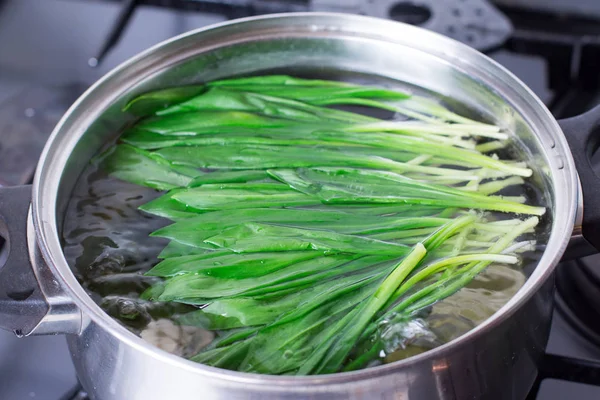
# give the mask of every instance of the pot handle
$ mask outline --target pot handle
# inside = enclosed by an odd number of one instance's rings
[[[31,185],[0,188],[0,235],[5,241],[0,257],[0,328],[13,331],[17,336],[25,336],[41,334],[79,333],[81,326],[81,312],[64,293],[50,271],[37,252],[36,240],[30,238],[27,233],[30,216]]]
[[[600,104],[585,113],[574,117],[558,121],[565,135],[572,153],[579,177],[583,196],[583,215],[576,225],[574,231],[574,235],[582,235],[583,239],[600,251],[600,177],[593,169],[591,158],[600,145]]]

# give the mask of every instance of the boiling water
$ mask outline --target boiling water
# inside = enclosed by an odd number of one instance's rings
[[[176,303],[160,303],[141,300],[138,296],[159,279],[143,275],[158,262],[157,256],[169,241],[148,235],[171,221],[144,213],[136,208],[163,194],[162,192],[121,181],[109,176],[91,163],[79,178],[66,211],[63,229],[64,253],[78,279],[94,300],[110,315],[134,333],[169,352],[186,357],[194,355],[214,338],[214,334],[200,328],[177,325],[174,321],[178,315],[196,308]],[[408,357],[456,338],[483,322],[507,302],[520,288],[535,265],[539,254],[532,252],[519,267],[492,265],[459,292],[433,306],[432,310],[420,319],[385,329],[383,335],[387,348],[392,349],[381,362],[389,362]],[[320,73],[317,77],[312,73],[311,78],[339,79],[374,85],[399,87],[397,83],[360,75],[343,74],[343,76]],[[509,195],[524,194],[528,199],[527,204],[541,205],[543,196],[536,188],[528,184]],[[481,119],[479,115],[463,106],[453,104],[453,109],[470,118]],[[368,114],[383,118],[392,117],[389,113],[369,110]],[[540,228],[542,243],[546,229]],[[543,220],[541,226],[549,226],[549,221]],[[412,92],[423,92],[411,87]]]

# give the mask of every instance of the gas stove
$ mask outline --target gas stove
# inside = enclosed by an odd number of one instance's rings
[[[484,0],[350,0],[346,1],[320,0],[277,1],[273,0],[96,0],[0,0],[0,149],[0,186],[28,183],[45,140],[60,117],[74,100],[93,82],[122,61],[156,43],[180,33],[230,18],[284,11],[333,11],[365,14],[413,23],[455,38],[483,51],[517,75],[542,99],[558,119],[578,114],[600,103],[600,2],[596,0],[496,0],[493,5]],[[600,255],[560,264],[557,276],[556,308],[553,317],[550,339],[537,381],[527,399],[553,400],[571,397],[581,400],[600,399]],[[88,397],[78,383],[64,338],[55,336],[16,339],[11,333],[0,331],[0,399],[83,400]]]

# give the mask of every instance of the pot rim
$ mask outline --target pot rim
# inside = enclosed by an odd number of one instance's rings
[[[493,329],[507,319],[529,299],[549,278],[567,246],[575,219],[578,196],[577,184],[578,180],[572,156],[563,133],[553,116],[535,94],[522,82],[508,70],[491,59],[466,45],[436,33],[407,24],[370,17],[337,13],[302,13],[275,14],[245,18],[215,24],[187,32],[159,43],[118,65],[89,88],[68,110],[54,129],[42,153],[34,179],[32,202],[33,226],[39,249],[45,261],[68,294],[87,317],[108,331],[122,342],[159,360],[194,372],[243,384],[256,383],[267,383],[280,386],[305,385],[328,385],[373,378],[395,372],[427,359],[441,357],[451,349],[468,344],[473,338],[478,337]],[[72,121],[81,118],[80,105],[106,83],[117,78],[119,74],[164,48],[185,38],[193,37],[212,30],[251,24],[260,21],[288,21],[292,24],[302,18],[311,21],[331,22],[333,18],[346,28],[354,24],[369,23],[379,26],[373,36],[393,42],[393,33],[400,30],[412,37],[419,36],[427,46],[437,48],[435,56],[442,57],[457,54],[477,62],[499,74],[536,112],[538,119],[547,123],[552,130],[548,133],[555,141],[554,146],[550,146],[559,156],[547,157],[555,186],[555,207],[553,225],[546,249],[534,271],[517,293],[497,312],[475,328],[453,340],[421,354],[388,364],[356,371],[314,376],[281,376],[254,374],[226,370],[196,363],[164,351],[148,343],[122,326],[102,310],[90,297],[76,279],[65,259],[59,237],[56,210],[60,173],[65,169],[69,154],[57,158],[55,154],[60,138],[74,128]],[[413,48],[431,53],[433,48],[423,49],[421,42]],[[340,30],[336,33],[361,35],[365,33]],[[556,185],[557,178],[562,178],[563,186]],[[52,177],[56,180],[52,185],[47,181]],[[307,33],[312,23],[306,22]]]

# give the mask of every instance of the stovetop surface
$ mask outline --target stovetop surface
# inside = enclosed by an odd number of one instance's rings
[[[188,30],[225,20],[223,15],[180,11],[157,7],[138,7],[123,32],[120,40],[97,68],[89,68],[88,61],[102,46],[120,10],[120,5],[112,1],[66,0],[0,0],[0,185],[12,185],[25,182],[31,174],[46,138],[60,117],[77,96],[92,83],[122,61],[158,42]],[[600,102],[600,53],[587,42],[597,36],[587,34],[586,45],[577,44],[578,35],[569,35],[568,23],[576,24],[580,30],[588,24],[594,28],[594,0],[584,1],[577,7],[578,0],[572,0],[566,9],[585,9],[588,15],[571,20],[563,16],[557,17],[564,35],[556,39],[556,32],[544,32],[547,41],[541,40],[539,33],[547,28],[531,28],[529,21],[539,10],[522,0],[498,0],[514,25],[513,35],[506,43],[487,54],[516,74],[546,103],[557,118],[577,114]],[[59,336],[16,338],[11,333],[0,331],[0,400],[36,399],[41,400],[85,399],[84,393],[80,391],[65,339]],[[599,370],[581,368],[568,362],[572,358],[584,360],[600,361],[600,344],[593,335],[584,335],[574,322],[578,317],[572,314],[566,301],[559,301],[563,306],[554,312],[547,362],[543,365],[539,387],[530,394],[531,399],[549,400],[571,398],[583,400],[600,398],[600,387],[576,382],[600,382]],[[545,17],[552,23],[554,2],[564,11],[565,0],[544,1]],[[592,269],[600,266],[600,257],[592,256],[583,261]],[[512,7],[529,5],[530,15]],[[548,34],[554,34],[556,43],[548,43]],[[600,28],[600,1],[597,22]],[[577,267],[566,264],[563,269]],[[568,357],[566,364],[561,356]]]

